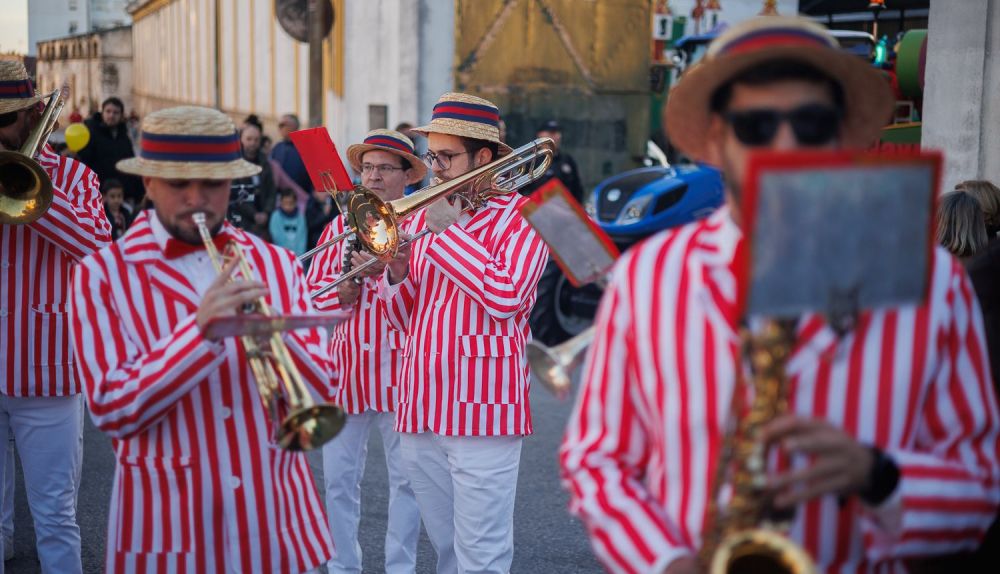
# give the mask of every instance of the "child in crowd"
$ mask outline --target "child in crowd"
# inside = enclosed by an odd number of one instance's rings
[[[293,251],[296,255],[300,255],[306,251],[307,241],[307,229],[304,215],[299,209],[295,193],[288,189],[282,189],[279,193],[278,207],[274,211],[270,219],[269,228],[271,239],[273,243]]]
[[[102,192],[103,202],[107,217],[112,226],[112,239],[116,240],[122,237],[134,219],[134,215],[123,206],[124,198],[124,187],[122,183],[115,179],[110,179],[102,184]]]

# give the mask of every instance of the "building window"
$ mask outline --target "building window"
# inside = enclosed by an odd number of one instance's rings
[[[78,29],[78,23],[76,22],[70,22],[69,27],[69,34],[72,34],[71,35],[76,33]]]
[[[68,0],[69,10],[73,11],[77,10],[77,4],[78,4],[77,0]]]

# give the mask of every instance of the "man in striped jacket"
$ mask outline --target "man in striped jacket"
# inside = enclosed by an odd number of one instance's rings
[[[232,179],[254,175],[260,168],[241,159],[238,138],[233,121],[217,110],[184,106],[151,113],[143,122],[140,155],[117,163],[118,170],[140,176],[156,209],[142,213],[121,240],[82,261],[73,279],[73,344],[94,424],[112,437],[117,463],[110,510],[106,565],[107,572],[216,572],[295,573],[313,570],[331,558],[333,550],[325,515],[305,456],[280,449],[272,441],[275,423],[264,406],[244,348],[236,338],[209,339],[204,327],[214,318],[231,315],[260,296],[279,314],[313,312],[301,267],[292,252],[271,245],[225,222]],[[317,328],[293,331],[282,336],[305,384],[319,397],[332,398],[326,330]],[[230,280],[235,260],[217,274],[191,215],[203,212],[220,252],[230,240],[241,248],[258,280]]]
[[[35,158],[53,184],[53,201],[43,216],[28,224],[0,224],[0,446],[7,449],[9,432],[13,432],[21,458],[36,535],[38,555],[44,572],[81,572],[80,535],[75,517],[76,497],[82,454],[82,402],[69,342],[68,287],[74,266],[83,257],[110,243],[110,227],[103,210],[96,175],[80,162],[58,156],[47,144]],[[22,63],[2,61],[0,65],[0,150],[19,150],[39,120],[39,99]],[[0,477],[8,476],[7,468],[13,457],[0,456]]]
[[[670,95],[666,119],[672,142],[689,157],[723,167],[729,203],[706,220],[660,234],[626,254],[617,267],[598,314],[595,339],[561,453],[564,481],[571,494],[571,510],[586,523],[595,553],[611,572],[702,573],[696,554],[701,549],[711,488],[739,368],[734,254],[743,241],[738,220],[746,155],[753,149],[787,150],[867,146],[892,112],[893,101],[886,82],[866,61],[839,51],[837,43],[821,26],[797,18],[767,17],[736,25],[713,42],[703,62],[691,68]],[[975,548],[1000,499],[997,404],[989,379],[979,307],[961,265],[938,248],[934,251],[927,299],[924,303],[862,312],[855,327],[841,337],[818,313],[801,317],[786,369],[790,390],[789,413],[768,423],[761,439],[790,456],[794,466],[769,469],[766,488],[777,507],[797,510],[788,535],[812,556],[821,572],[905,572],[904,559]]]
[[[526,199],[515,193],[495,198],[473,214],[462,214],[459,202],[437,201],[416,217],[414,229],[429,228],[433,233],[422,238],[390,262],[380,287],[389,322],[408,333],[401,379],[404,383],[396,418],[404,460],[429,537],[438,555],[438,572],[508,572],[513,556],[513,510],[522,438],[531,432],[527,362],[523,351],[530,336],[528,317],[535,298],[535,289],[549,252],[542,241],[516,209]],[[499,110],[491,103],[478,97],[451,93],[440,97],[429,125],[413,130],[428,136],[428,152],[425,158],[437,178],[447,181],[509,153],[511,149],[499,141]]]
[[[385,573],[414,573],[420,526],[420,518],[412,489],[403,471],[398,436],[393,427],[398,396],[405,333],[384,319],[384,303],[377,294],[377,278],[383,274],[386,265],[379,263],[351,281],[347,281],[313,301],[320,310],[351,310],[351,318],[338,325],[331,334],[331,352],[340,380],[336,401],[348,415],[343,432],[323,448],[326,503],[337,554],[328,566],[332,574],[362,572],[362,555],[358,540],[361,494],[360,487],[364,472],[369,434],[373,427],[381,433],[389,476],[388,526],[385,541]],[[363,143],[350,146],[346,153],[352,168],[361,174],[363,185],[385,202],[402,198],[406,185],[421,182],[428,170],[414,154],[411,140],[399,132],[379,129],[369,133]],[[337,279],[345,269],[359,266],[373,257],[358,250],[345,248],[345,242],[341,242],[317,254],[308,273],[310,288],[317,289]],[[340,215],[327,226],[319,241],[320,245],[345,230],[344,216]]]

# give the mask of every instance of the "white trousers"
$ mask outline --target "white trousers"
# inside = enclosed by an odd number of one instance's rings
[[[437,574],[507,574],[513,560],[513,516],[522,437],[448,437],[426,432],[417,434],[402,434],[400,440],[406,470],[417,499],[424,525],[438,558]]]
[[[82,395],[59,397],[11,397],[0,394],[0,445],[8,445],[9,432],[13,433],[21,459],[27,496],[35,528],[38,555],[43,573],[82,573],[80,532],[76,522],[76,497],[82,458]],[[8,477],[9,457],[0,456],[0,477]]]
[[[327,512],[335,548],[334,558],[327,564],[330,574],[362,573],[362,551],[358,539],[358,529],[361,513],[361,484],[364,473],[369,435],[373,427],[377,428],[382,437],[388,471],[389,496],[388,505],[388,521],[385,542],[385,573],[390,574],[411,574],[415,571],[417,547],[419,539],[420,517],[412,489],[403,471],[399,445],[399,434],[393,430],[395,413],[366,412],[359,414],[348,415],[346,425],[337,437],[323,447],[324,476]]]

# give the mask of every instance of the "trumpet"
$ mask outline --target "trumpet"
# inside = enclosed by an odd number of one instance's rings
[[[346,422],[345,414],[337,405],[316,403],[309,393],[285,343],[277,331],[257,337],[248,335],[240,336],[262,400],[269,413],[274,429],[274,442],[284,449],[297,452],[311,450],[322,445],[338,434]],[[216,272],[221,274],[225,255],[219,253],[214,244],[203,213],[194,213],[193,218]],[[231,241],[226,250],[229,257],[236,258],[242,276],[247,279],[253,276],[248,262],[241,249]],[[275,313],[261,296],[243,311],[271,317]]]
[[[576,368],[583,360],[595,336],[595,327],[591,326],[577,335],[554,347],[549,347],[534,340],[530,341],[526,348],[527,359],[532,372],[540,383],[560,400],[567,398],[570,392],[571,384],[570,376]]]
[[[22,146],[18,151],[0,151],[0,224],[8,224],[15,225],[32,223],[44,215],[48,209],[53,199],[53,187],[50,178],[34,157],[47,140],[54,128],[65,102],[63,90],[56,90],[47,95],[48,101],[38,123]]]
[[[426,228],[407,240],[400,241],[400,224],[403,220],[442,198],[457,195],[465,205],[465,211],[474,211],[482,207],[492,198],[512,193],[542,177],[551,163],[555,150],[554,142],[548,138],[538,138],[505,156],[448,181],[421,189],[408,196],[389,202],[383,201],[373,192],[359,185],[349,199],[349,208],[345,215],[347,227],[346,231],[303,255],[300,260],[337,243],[354,233],[364,249],[376,257],[312,293],[311,297],[316,297],[357,276],[381,260],[391,259],[400,246],[411,244],[431,232]]]

